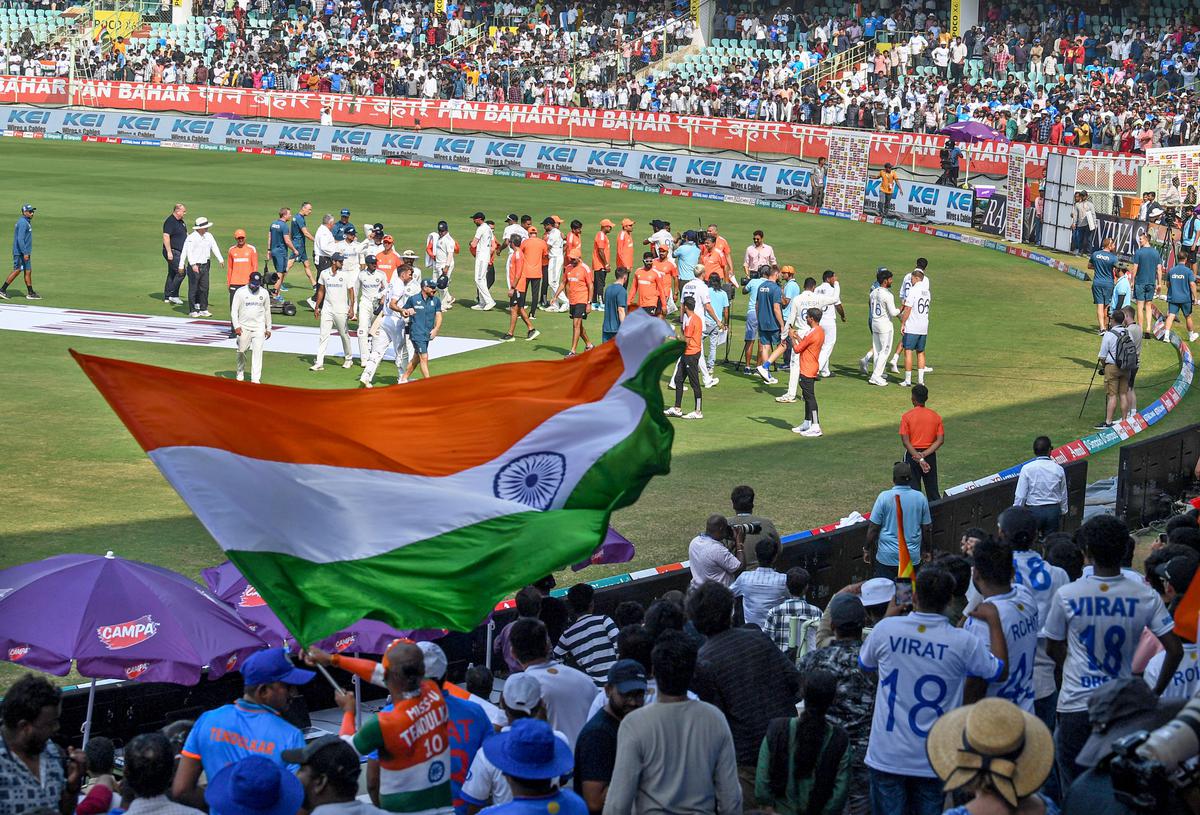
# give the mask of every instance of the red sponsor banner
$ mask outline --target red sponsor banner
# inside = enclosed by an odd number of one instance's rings
[[[762,157],[791,156],[812,160],[828,156],[829,127],[632,111],[441,100],[406,99],[130,82],[79,80],[69,87],[66,78],[50,79],[0,76],[0,103],[74,106],[149,111],[170,111],[198,115],[235,115],[241,117],[318,122],[324,105],[330,107],[334,123],[414,130],[430,129],[512,136],[590,139],[630,146],[669,145],[701,150],[730,150]],[[870,162],[875,167],[887,161],[906,170],[940,171],[940,153],[946,137],[934,134],[878,133],[871,135]],[[971,174],[1008,175],[1008,143],[986,142],[966,148],[966,168]],[[1088,155],[1119,155],[1102,151],[1034,144],[1026,145],[1026,176],[1043,178],[1046,158],[1051,151]],[[1136,166],[1115,168],[1118,175],[1136,176]]]

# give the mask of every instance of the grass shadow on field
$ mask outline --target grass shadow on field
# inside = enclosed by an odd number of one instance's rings
[[[1098,331],[1098,327],[1084,326],[1062,322],[1058,322],[1054,324],[1061,328],[1099,337]]]

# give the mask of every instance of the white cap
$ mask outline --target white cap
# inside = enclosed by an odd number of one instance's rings
[[[861,587],[861,600],[864,606],[872,606],[890,602],[894,598],[896,591],[896,586],[894,581],[888,578],[879,577],[865,581]]]
[[[213,225],[207,218],[203,217],[198,217],[195,221],[195,228],[199,229],[204,228],[211,228]]]
[[[540,684],[536,678],[526,673],[517,673],[509,676],[505,681],[502,692],[502,700],[505,706],[513,710],[517,710],[531,715],[541,701],[542,693]]]
[[[444,679],[448,669],[448,661],[444,651],[440,646],[432,642],[423,641],[416,643],[424,656],[425,677],[434,680]]]

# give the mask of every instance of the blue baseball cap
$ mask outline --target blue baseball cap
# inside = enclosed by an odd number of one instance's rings
[[[295,667],[288,657],[284,648],[273,648],[259,651],[247,658],[242,665],[241,671],[246,686],[255,686],[279,682],[294,685],[306,684],[316,676],[314,672]]]
[[[303,803],[305,794],[304,787],[297,777],[283,765],[261,756],[250,756],[226,766],[211,779],[205,793],[205,799],[213,812],[247,815],[295,815]]]
[[[336,252],[329,256],[331,262],[344,262],[345,257],[342,253]]]
[[[340,215],[343,216],[349,216],[352,212],[348,209],[344,208],[340,210]]]
[[[35,212],[37,208],[27,203],[22,206],[22,212]]]
[[[483,749],[488,760],[504,774],[526,779],[550,779],[557,778],[571,771],[574,763],[569,745],[557,737],[549,724],[538,719],[522,718],[513,723],[510,729],[494,736],[484,742]]]

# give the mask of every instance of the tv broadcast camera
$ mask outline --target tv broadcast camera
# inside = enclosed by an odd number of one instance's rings
[[[297,315],[297,309],[296,305],[289,301],[270,298],[270,309],[272,314],[279,314],[290,317]],[[273,291],[279,280],[279,274],[272,271],[264,275],[264,286]]]
[[[1122,738],[1112,745],[1115,752],[1110,764],[1110,775],[1117,800],[1132,810],[1140,812],[1155,812],[1160,814],[1185,811],[1200,815],[1200,698],[1192,698],[1179,712],[1175,718],[1153,732],[1141,731]]]

